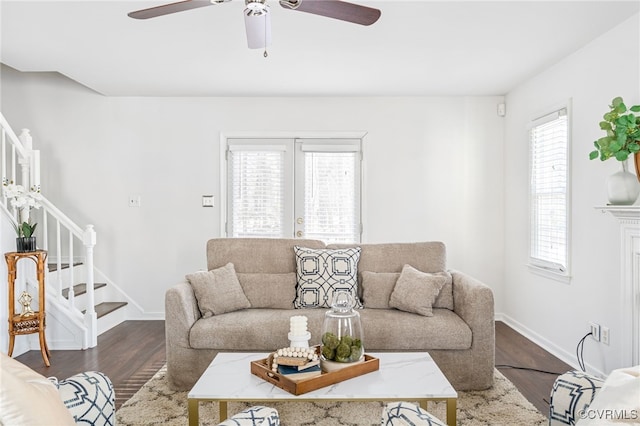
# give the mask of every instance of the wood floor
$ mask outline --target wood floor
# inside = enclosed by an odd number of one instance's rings
[[[166,362],[164,321],[127,321],[100,336],[97,347],[83,351],[51,351],[51,368],[44,365],[39,351],[31,351],[15,358],[45,376],[53,376],[62,379],[83,371],[94,370],[101,371],[110,377],[116,390],[116,404],[117,408],[134,394]],[[496,321],[496,364],[501,372],[512,381],[525,397],[545,415],[548,411],[550,389],[557,375],[512,368],[504,368],[499,366],[526,367],[560,373],[573,369],[503,323]]]

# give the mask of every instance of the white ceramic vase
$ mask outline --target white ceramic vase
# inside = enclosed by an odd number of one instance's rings
[[[610,205],[630,205],[634,204],[640,194],[640,183],[636,175],[628,171],[627,161],[623,161],[621,162],[622,169],[610,176],[607,181],[608,198]]]

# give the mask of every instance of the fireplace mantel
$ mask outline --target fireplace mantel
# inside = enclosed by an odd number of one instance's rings
[[[621,287],[622,300],[621,300],[623,327],[621,335],[623,354],[622,360],[625,366],[640,365],[640,206],[615,206],[609,205],[595,208],[612,215],[618,220],[620,228]]]

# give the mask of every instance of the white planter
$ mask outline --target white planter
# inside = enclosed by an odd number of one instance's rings
[[[627,161],[621,161],[622,169],[610,176],[607,181],[608,198],[610,205],[630,205],[634,204],[640,194],[640,183],[637,176],[627,170]]]

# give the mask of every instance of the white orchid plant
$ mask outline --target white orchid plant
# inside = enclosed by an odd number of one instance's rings
[[[17,185],[12,182],[3,182],[4,190],[4,197],[10,200],[10,205],[14,208],[20,211],[20,218],[17,225],[13,225],[18,237],[24,237],[28,238],[33,236],[37,223],[31,223],[28,213],[32,209],[38,209],[42,206],[41,201],[42,197],[39,188],[33,187],[27,191],[22,185]],[[26,216],[26,220],[22,219]]]

